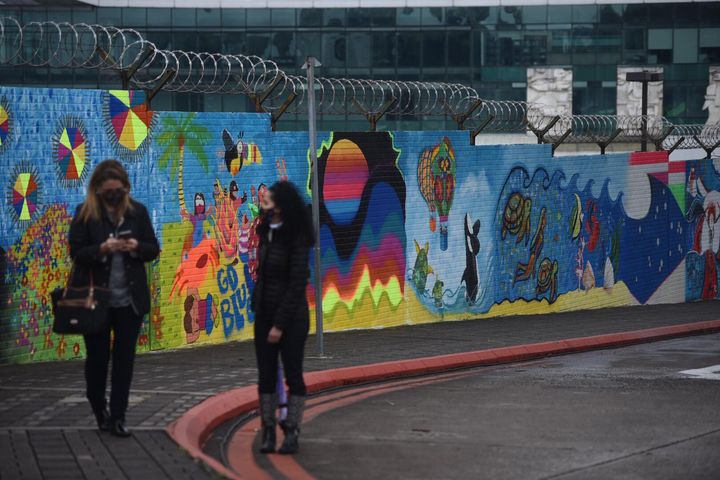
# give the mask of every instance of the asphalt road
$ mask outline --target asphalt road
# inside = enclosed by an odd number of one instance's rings
[[[302,453],[296,458],[305,470],[320,479],[554,479],[720,479],[720,333],[622,348],[557,357],[539,361],[473,370],[468,377],[420,386],[372,397],[322,414],[303,426]]]

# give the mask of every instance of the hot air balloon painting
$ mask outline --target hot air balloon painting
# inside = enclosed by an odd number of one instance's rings
[[[418,183],[421,193],[427,204],[430,214],[430,230],[435,232],[437,228],[435,214],[437,214],[440,232],[440,249],[445,252],[448,248],[448,218],[454,197],[456,182],[456,161],[454,151],[450,142],[449,138],[445,137],[440,143],[423,151],[418,166]]]

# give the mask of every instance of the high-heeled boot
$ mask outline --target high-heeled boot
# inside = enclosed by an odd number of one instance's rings
[[[278,451],[281,454],[294,454],[298,452],[299,448],[299,442],[300,426],[304,410],[305,400],[305,396],[290,395],[288,402],[288,412],[284,430],[285,432],[285,437],[282,445]]]
[[[274,453],[276,449],[276,414],[278,402],[277,394],[260,394],[260,413],[262,425],[262,438],[260,452],[264,454],[270,453]]]

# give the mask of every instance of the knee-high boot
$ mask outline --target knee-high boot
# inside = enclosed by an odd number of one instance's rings
[[[262,424],[262,441],[260,451],[262,453],[271,453],[275,452],[276,446],[276,414],[278,403],[277,394],[260,394],[260,413]]]
[[[305,402],[305,396],[290,395],[288,401],[288,411],[287,418],[285,422],[285,437],[279,453],[284,454],[294,454],[298,452],[299,448],[299,437],[300,431],[299,427],[302,421]]]

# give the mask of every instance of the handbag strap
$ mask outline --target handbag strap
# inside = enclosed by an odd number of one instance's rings
[[[70,287],[76,270],[76,265],[74,261],[73,262],[65,286],[63,293],[63,299],[66,298],[67,292]],[[94,299],[94,277],[93,272],[91,267],[89,270],[89,278],[90,282],[89,287],[89,297]]]

